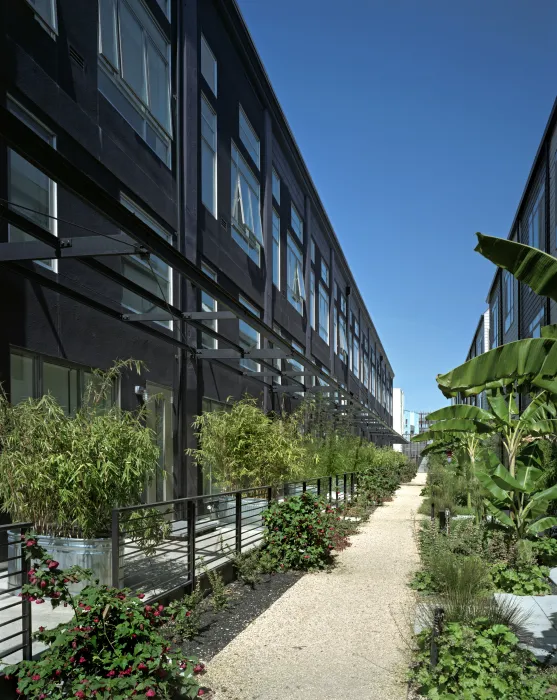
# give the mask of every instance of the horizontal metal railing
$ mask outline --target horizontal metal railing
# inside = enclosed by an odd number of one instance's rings
[[[114,586],[128,588],[145,594],[146,600],[155,600],[183,588],[194,586],[198,576],[205,571],[223,566],[235,556],[260,545],[263,539],[264,525],[262,515],[272,501],[307,491],[321,496],[329,502],[337,505],[350,500],[355,495],[356,483],[355,473],[348,473],[330,477],[323,477],[285,484],[277,489],[267,486],[244,489],[222,493],[177,499],[150,504],[117,508],[112,511],[112,582]]]
[[[29,601],[17,597],[23,583],[27,583],[29,567],[27,559],[24,555],[21,540],[21,534],[32,528],[32,523],[15,523],[0,526],[0,536],[3,540],[6,535],[7,543],[0,550],[0,666],[8,657],[12,657],[9,662],[17,661],[21,658],[29,661],[32,657],[32,636],[31,605]]]

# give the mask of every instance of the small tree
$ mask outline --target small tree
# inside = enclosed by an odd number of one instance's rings
[[[211,470],[214,480],[225,489],[235,489],[261,485],[275,485],[301,476],[305,455],[304,440],[295,417],[291,416],[281,419],[266,415],[258,406],[255,398],[247,397],[233,403],[228,399],[230,408],[208,412],[196,417],[193,424],[199,443],[199,448],[191,448],[187,451],[203,469]]]
[[[108,372],[95,371],[85,393],[82,407],[74,417],[68,416],[54,398],[48,395],[11,406],[5,395],[0,395],[0,500],[3,509],[16,521],[32,521],[39,534],[91,538],[105,535],[110,532],[111,512],[115,506],[139,503],[145,486],[154,476],[158,467],[159,450],[152,431],[144,425],[147,408],[143,408],[134,413],[109,405],[108,397],[116,378],[124,368],[140,369],[139,363],[129,360],[116,363]]]

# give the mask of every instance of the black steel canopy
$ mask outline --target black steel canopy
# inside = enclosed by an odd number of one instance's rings
[[[27,278],[124,323],[132,324],[141,331],[189,352],[192,359],[222,364],[231,370],[260,382],[268,389],[278,394],[311,393],[329,395],[328,407],[331,414],[349,415],[351,421],[373,435],[386,436],[391,443],[408,443],[405,439],[384,422],[376,412],[362,402],[244,306],[219,284],[188,259],[174,246],[158,234],[88,175],[77,167],[4,107],[0,106],[0,133],[12,149],[118,227],[124,233],[114,235],[100,234],[69,238],[59,238],[0,201],[0,217],[33,237],[35,241],[0,243],[0,261],[4,267]],[[184,312],[162,298],[138,285],[95,258],[106,256],[137,255],[148,258],[152,253],[166,263],[177,273],[213,298],[224,310],[213,312]],[[74,258],[91,269],[145,299],[158,309],[148,313],[122,312],[36,270],[31,260]],[[246,350],[206,325],[205,321],[236,318],[245,321],[274,347]],[[148,323],[169,320],[183,321],[206,334],[226,344],[226,348],[210,349],[193,347],[171,331]],[[254,371],[228,363],[255,359],[262,369]],[[286,360],[300,364],[303,369],[278,369],[272,362],[277,360]],[[274,376],[287,380],[289,384],[271,384],[267,381]],[[314,378],[315,384],[305,385],[303,380],[305,376]]]

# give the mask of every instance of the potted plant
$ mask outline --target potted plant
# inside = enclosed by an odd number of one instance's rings
[[[111,584],[111,513],[115,506],[140,503],[144,488],[153,478],[158,468],[158,449],[152,431],[145,426],[145,406],[132,413],[110,405],[107,400],[116,379],[124,368],[140,370],[140,364],[131,360],[118,362],[107,372],[96,371],[84,394],[82,408],[73,416],[67,416],[54,398],[48,395],[12,406],[4,395],[0,395],[0,504],[14,522],[31,522],[38,536],[39,545],[47,548],[64,569],[75,564],[92,570],[101,583]],[[11,556],[16,556],[18,544],[12,544]]]
[[[275,486],[300,476],[305,457],[303,439],[299,431],[296,418],[291,416],[281,419],[264,413],[257,404],[257,400],[247,396],[235,403],[228,399],[226,408],[205,413],[196,417],[193,424],[198,442],[198,448],[187,451],[206,472],[212,474],[214,484],[221,493],[261,486]],[[232,496],[222,495],[215,504],[220,522],[230,524],[235,521],[235,505]],[[249,518],[267,509],[266,497],[262,494],[260,498],[242,498],[242,517]]]

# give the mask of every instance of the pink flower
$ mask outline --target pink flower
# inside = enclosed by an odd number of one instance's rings
[[[59,562],[53,560],[48,563],[48,568],[52,570],[58,568],[59,564]]]
[[[156,692],[152,689],[148,689],[146,693],[145,692],[146,697],[155,697]]]
[[[39,674],[35,674],[32,676],[32,680],[35,681],[37,681],[41,679],[41,676]]]
[[[205,690],[202,688],[201,687],[198,691],[197,695],[200,696],[206,695],[205,694]]]
[[[79,698],[83,698],[85,697],[85,693],[82,691],[80,690],[75,693],[75,697]]]
[[[37,541],[33,539],[29,539],[28,541],[27,539],[26,545],[27,547],[31,547],[36,545],[37,543]]]
[[[39,598],[34,601],[38,604],[41,604],[45,602],[44,599],[40,598]]]
[[[147,670],[147,665],[142,662],[138,665],[138,670]]]
[[[82,656],[81,656],[79,660],[79,663],[84,663],[86,662],[86,658]]]
[[[114,670],[110,670],[107,674],[107,677],[112,677],[116,675],[116,672]]]
[[[195,674],[196,673],[201,673],[204,669],[205,668],[204,664],[200,663],[195,665],[193,670]]]
[[[145,595],[146,594],[141,593],[136,596],[140,599],[144,599]]]
[[[40,586],[42,589],[46,588],[47,584],[47,582],[43,580],[40,582]]]

